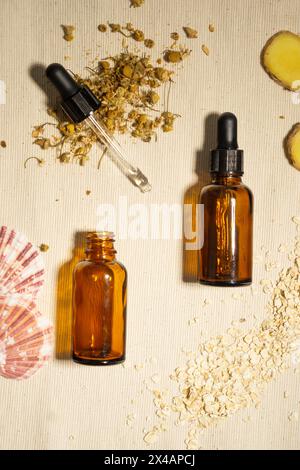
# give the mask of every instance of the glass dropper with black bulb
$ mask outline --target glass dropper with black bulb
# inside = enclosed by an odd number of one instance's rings
[[[79,85],[63,66],[57,63],[53,63],[48,66],[46,70],[46,75],[59,92],[62,99],[61,107],[67,116],[75,123],[85,122],[93,131],[97,136],[99,144],[107,147],[109,156],[112,160],[134,185],[138,187],[143,193],[151,190],[151,186],[146,176],[142,173],[140,169],[130,164],[121,147],[114,137],[110,134],[103,122],[102,123],[94,113],[99,108],[101,103],[98,99],[87,86]]]

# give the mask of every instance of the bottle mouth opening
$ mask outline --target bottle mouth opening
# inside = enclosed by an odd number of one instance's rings
[[[86,236],[87,240],[96,240],[94,241],[101,240],[113,240],[115,239],[115,235],[114,232],[110,231],[95,231],[91,232],[88,232]]]
[[[85,251],[86,255],[91,256],[95,259],[113,259],[116,252],[114,248],[114,233],[110,231],[96,231],[92,232],[86,232],[86,247]]]

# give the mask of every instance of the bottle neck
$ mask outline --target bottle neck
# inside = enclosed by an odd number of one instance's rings
[[[228,174],[224,174],[212,173],[211,175],[211,179],[212,183],[216,184],[225,185],[237,185],[242,183],[242,177],[239,175]]]
[[[91,261],[110,261],[115,260],[116,251],[114,248],[114,234],[111,232],[89,232],[86,237],[86,251],[85,249],[86,258],[84,259]]]

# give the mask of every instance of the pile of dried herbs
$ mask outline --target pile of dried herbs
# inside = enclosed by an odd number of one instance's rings
[[[99,61],[95,68],[86,67],[87,74],[85,78],[74,74],[75,79],[81,84],[89,87],[101,102],[100,108],[95,113],[106,126],[110,133],[128,134],[146,143],[157,138],[158,131],[169,132],[174,129],[174,121],[179,115],[169,110],[170,92],[174,71],[162,65],[164,59],[165,63],[177,64],[190,54],[189,50],[179,45],[175,38],[175,42],[168,49],[163,52],[163,58],[158,58],[155,62],[144,52],[129,52],[127,45],[123,44],[122,52]],[[63,163],[75,162],[84,165],[89,158],[90,150],[97,139],[93,132],[85,123],[75,124],[65,121],[55,109],[48,109],[48,113],[56,122],[35,126],[32,135],[35,144],[45,151],[54,146],[57,150],[57,158]],[[136,30],[130,22],[124,26],[108,23],[110,31],[144,43],[145,47],[153,47],[155,42],[151,39],[145,39],[143,31]],[[106,25],[100,23],[98,30],[105,33],[108,29]],[[50,135],[51,126],[56,127],[55,135]],[[44,164],[44,159],[37,159],[39,164]]]
[[[130,6],[131,6],[135,8],[139,7],[143,5],[145,0],[130,0]]]

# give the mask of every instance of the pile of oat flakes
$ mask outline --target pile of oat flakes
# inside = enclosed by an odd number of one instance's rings
[[[300,317],[300,217],[292,217],[297,229],[294,249],[288,257],[294,259],[290,267],[281,271],[278,280],[273,284],[270,298],[267,308],[268,312],[267,317],[259,326],[246,332],[234,327],[228,329],[225,335],[215,337],[200,345],[198,351],[194,352],[185,366],[176,368],[171,378],[178,383],[179,393],[170,400],[163,391],[154,390],[154,403],[159,423],[144,435],[144,441],[149,444],[156,442],[162,432],[167,431],[167,419],[173,411],[177,416],[177,422],[189,426],[185,443],[188,449],[199,449],[199,435],[200,431],[244,408],[258,405],[265,386],[280,373],[284,371],[292,365],[296,366],[299,361]],[[292,418],[296,420],[299,414],[295,411]]]

